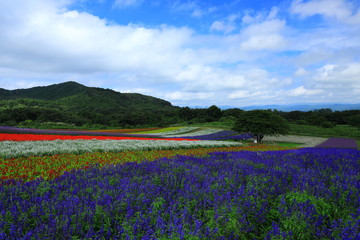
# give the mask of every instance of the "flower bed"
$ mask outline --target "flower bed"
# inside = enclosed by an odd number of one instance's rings
[[[208,157],[179,156],[174,159],[160,159],[152,162],[136,163],[105,167],[100,169],[95,166],[81,170],[69,172],[52,181],[36,180],[25,183],[21,181],[7,180],[0,187],[0,239],[244,239],[360,239],[359,182],[359,151],[350,149],[327,149],[313,148],[287,151],[265,152],[217,152]]]
[[[191,135],[186,135],[188,136],[180,135],[182,136],[191,139],[207,140],[211,140],[216,138],[229,136],[238,134],[237,133],[237,132],[229,130],[219,130],[210,133],[200,134],[199,135],[200,131],[192,133]]]
[[[79,154],[89,152],[115,152],[141,150],[153,150],[189,148],[208,147],[240,146],[242,144],[222,141],[176,141],[155,139],[157,140],[65,140],[43,141],[0,141],[0,157],[7,158],[11,158],[23,156],[40,155],[51,155],[65,153],[72,153]]]
[[[242,140],[246,140],[252,138],[254,138],[254,135],[247,133],[242,133],[244,134],[239,134],[228,136],[226,136],[215,138],[208,139],[211,140],[240,140],[238,141]]]
[[[43,129],[21,128],[4,126],[0,126],[0,133],[7,133],[26,134],[30,134],[51,135],[65,135],[76,136],[80,135],[82,136],[86,135],[93,136],[108,136],[129,137],[159,137],[154,134],[150,135],[142,134],[137,134],[121,133],[113,131],[107,132],[109,131],[99,131],[101,132],[96,131],[80,130],[82,131],[76,130],[53,130]]]
[[[357,143],[355,139],[343,138],[329,138],[329,139],[322,143],[316,146],[316,147],[323,148],[352,148],[357,149]]]
[[[216,151],[222,151],[226,152],[235,151],[258,151],[283,150],[288,148],[271,145],[256,145],[252,146],[246,146],[211,148],[173,149],[174,150],[157,150],[135,151],[113,152],[99,152],[79,154],[59,154],[48,156],[35,156],[21,157],[8,159],[0,158],[0,179],[21,179],[25,181],[30,181],[38,178],[49,179],[53,179],[60,176],[67,171],[71,171],[75,169],[88,168],[94,165],[101,167],[107,164],[116,165],[131,162],[136,162],[138,163],[155,160],[163,157],[172,158],[177,155],[196,156],[205,156],[210,153]]]
[[[144,141],[148,140],[181,141],[195,141],[197,140],[193,140],[184,138],[171,138],[167,139],[163,138],[151,138],[139,137],[129,136],[123,137],[103,136],[99,136],[77,135],[52,135],[30,134],[8,134],[0,133],[0,141],[40,141],[63,140],[144,140]]]

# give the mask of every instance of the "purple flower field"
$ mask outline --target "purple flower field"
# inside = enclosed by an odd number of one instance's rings
[[[230,130],[225,130],[214,133],[204,135],[194,136],[185,137],[191,139],[207,140],[211,140],[215,138],[224,137],[225,137],[237,134],[237,132]]]
[[[360,151],[352,149],[316,148],[306,148],[286,151],[252,152],[248,151],[234,152],[215,152],[206,157],[177,156],[172,159],[165,158],[150,162],[110,165],[100,168],[95,165],[90,168],[69,172],[51,181],[39,179],[25,183],[13,180],[0,180],[0,239],[140,239],[144,240],[157,239],[212,239],[216,240],[239,239],[294,239],[302,240],[325,239],[360,239]]]
[[[321,148],[350,148],[357,149],[357,142],[355,139],[343,138],[329,138],[329,139],[322,143],[316,146],[316,147]]]

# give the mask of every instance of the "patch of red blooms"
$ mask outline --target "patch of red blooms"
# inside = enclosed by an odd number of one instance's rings
[[[42,141],[63,140],[94,140],[92,139],[101,140],[158,140],[179,141],[199,141],[194,139],[176,138],[152,138],[130,137],[124,137],[102,136],[82,136],[60,135],[50,135],[28,134],[14,134],[0,133],[0,141]]]

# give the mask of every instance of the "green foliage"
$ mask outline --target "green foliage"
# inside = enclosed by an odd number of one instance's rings
[[[215,121],[219,120],[221,118],[222,114],[222,113],[221,109],[214,105],[210,106],[206,111],[207,115],[208,118],[207,119],[208,122]]]
[[[264,135],[269,135],[284,134],[288,132],[289,127],[287,121],[283,118],[277,114],[270,111],[264,110],[254,110],[252,111],[248,111],[241,114],[237,119],[234,125],[233,129],[240,132],[251,133],[257,136],[258,143],[260,142]]]
[[[345,119],[349,125],[359,128],[360,128],[360,113],[358,114],[346,117]]]
[[[305,125],[295,124],[290,124],[290,129],[289,133],[291,134],[298,135],[310,136],[329,137],[345,137],[352,138],[360,140],[360,131],[355,127],[347,125],[337,125],[332,128],[325,128],[318,126]]]
[[[282,230],[286,232],[292,232],[293,239],[313,239],[313,237],[310,233],[312,232],[308,230],[314,227],[309,225],[309,216],[305,216],[303,209],[295,207],[300,204],[310,209],[315,208],[317,215],[321,215],[327,220],[332,221],[331,217],[335,217],[336,206],[327,201],[322,198],[315,197],[305,191],[303,192],[289,192],[283,195],[278,197],[274,206],[268,213],[269,220],[275,221],[279,222]]]
[[[0,101],[0,124],[7,125],[21,125],[30,127],[49,122],[55,125],[59,122],[67,124],[73,124],[77,126],[90,125],[113,126],[117,127],[142,126],[161,126],[178,122],[178,114],[179,108],[173,106],[167,101],[149,96],[133,93],[120,93],[109,89],[93,88],[87,87],[74,82],[67,82],[65,83],[52,85],[45,87],[37,87],[28,89],[14,90],[1,90]]]

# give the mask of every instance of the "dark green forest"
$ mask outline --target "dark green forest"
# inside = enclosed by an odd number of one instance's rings
[[[195,124],[220,121],[231,124],[245,111],[237,108],[222,110],[218,107],[213,105],[208,108],[194,108],[173,106],[170,102],[154,97],[133,93],[121,93],[108,89],[87,87],[75,82],[66,82],[44,87],[36,87],[28,89],[8,90],[0,89],[0,125],[31,127],[40,127],[95,128],[106,128],[110,127],[123,128],[154,127],[159,127],[177,124]],[[336,111],[329,109],[321,109],[307,112],[299,111],[285,112],[274,110],[269,110],[283,117],[291,124],[316,126],[322,128],[332,128],[338,125],[350,125],[360,129],[360,110]]]

